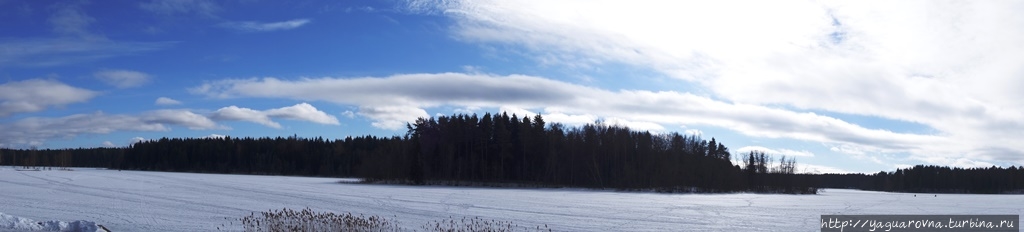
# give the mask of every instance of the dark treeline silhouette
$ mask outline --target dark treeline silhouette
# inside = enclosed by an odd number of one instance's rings
[[[2,148],[0,151],[0,165],[7,165],[25,168],[26,169],[34,168],[51,167],[115,167],[117,161],[121,155],[125,152],[125,148],[86,148],[64,149],[47,149],[39,150],[35,149],[19,150]]]
[[[285,138],[168,138],[139,142],[124,148],[73,149],[67,150],[0,150],[0,164],[21,165],[28,159],[33,160],[30,166],[89,166],[133,170],[343,177],[361,177],[371,181],[414,183],[469,184],[509,184],[535,186],[566,186],[615,189],[699,192],[724,192],[745,191],[791,193],[815,193],[817,184],[812,176],[794,174],[795,160],[781,158],[776,166],[770,155],[754,151],[742,156],[743,166],[732,164],[732,154],[725,145],[713,138],[709,141],[693,135],[669,134],[655,134],[599,123],[570,128],[560,124],[546,124],[541,116],[519,118],[515,115],[489,113],[482,115],[459,115],[422,118],[407,126],[408,132],[403,136],[383,137],[367,136],[333,140],[291,137]],[[69,153],[74,158],[62,164],[54,160],[66,160]]]
[[[600,123],[568,128],[559,124],[546,125],[541,116],[519,118],[515,115],[503,114],[444,116],[420,119],[409,125],[406,136],[412,147],[403,159],[413,161],[409,164],[390,163],[387,169],[396,172],[382,176],[366,175],[367,178],[389,180],[405,178],[418,183],[426,181],[455,182],[459,181],[482,182],[503,182],[545,185],[627,189],[653,189],[661,191],[702,191],[713,192],[746,191],[800,193],[812,193],[816,191],[809,179],[795,176],[792,169],[767,169],[771,162],[763,157],[750,167],[765,167],[748,172],[731,163],[731,154],[727,147],[714,139],[707,141],[695,136],[675,133],[658,135]]]
[[[992,166],[988,168],[956,168],[933,166],[918,165],[910,168],[901,169],[891,172],[881,172],[873,174],[827,174],[821,175],[819,180],[822,188],[845,188],[897,192],[934,193],[1024,193],[1024,169],[1013,166],[1006,168]]]

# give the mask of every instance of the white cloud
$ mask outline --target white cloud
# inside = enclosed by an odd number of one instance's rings
[[[219,109],[211,115],[212,119],[225,120],[248,121],[274,128],[281,128],[280,124],[270,118],[280,118],[305,121],[329,125],[340,125],[337,118],[317,109],[308,103],[302,103],[292,106],[285,107],[261,111],[234,106],[230,106]]]
[[[596,115],[588,114],[570,115],[559,112],[554,112],[548,111],[548,113],[541,116],[548,122],[559,123],[571,126],[579,126],[587,124],[595,123],[599,119]]]
[[[157,110],[148,112],[143,114],[142,119],[148,122],[159,123],[163,123],[177,125],[181,125],[194,130],[219,129],[225,129],[225,127],[218,125],[209,118],[205,116],[197,114],[187,110],[182,110],[165,109],[161,110]]]
[[[340,124],[337,118],[317,109],[308,103],[302,103],[291,106],[264,111],[269,117],[306,121],[328,125],[340,125]]]
[[[843,169],[835,167],[819,165],[801,163],[797,163],[795,172],[800,173],[808,173],[821,174],[830,173],[839,174],[852,173],[854,172]]]
[[[294,19],[292,20],[277,22],[264,23],[248,21],[240,22],[230,22],[221,24],[221,26],[235,30],[249,32],[264,32],[285,30],[289,30],[297,28],[307,24],[312,21],[308,19]]]
[[[71,138],[84,134],[107,134],[118,131],[165,131],[170,130],[170,126],[181,126],[196,130],[207,129],[225,129],[206,117],[186,110],[158,110],[143,113],[139,115],[107,114],[100,112],[89,114],[78,114],[61,117],[31,117],[20,119],[11,123],[0,124],[0,144],[17,145],[39,145],[48,140],[62,138]]]
[[[68,104],[85,102],[98,95],[96,92],[67,85],[59,81],[42,79],[28,79],[30,80],[17,81],[0,84],[0,117],[8,116],[15,113],[36,112],[41,111],[49,107],[60,107]]]
[[[355,113],[353,111],[347,110],[343,112],[342,111],[341,115],[347,118],[351,118],[350,119],[355,117]]]
[[[116,145],[109,141],[106,141],[102,142],[101,146],[104,147],[108,147],[108,148],[112,147],[116,147]]]
[[[768,138],[785,138],[817,142],[880,152],[905,152],[925,154],[962,154],[973,149],[974,145],[954,143],[947,137],[870,129],[834,118],[811,113],[804,113],[749,104],[723,102],[692,94],[667,91],[620,90],[610,91],[536,77],[517,75],[501,76],[443,73],[439,74],[412,74],[378,78],[327,78],[287,80],[273,78],[214,81],[189,90],[194,93],[220,98],[247,97],[285,98],[309,101],[327,101],[345,105],[360,106],[358,114],[371,119],[375,127],[398,130],[419,117],[428,117],[425,108],[449,105],[459,107],[498,107],[526,114],[533,113],[527,109],[543,109],[542,113],[549,122],[569,122],[590,123],[597,119],[613,119],[624,122],[642,122],[639,127],[663,130],[665,124],[678,125],[701,124],[731,129],[748,136]],[[1023,145],[1006,144],[1014,151],[1024,151]]]
[[[259,111],[233,106],[225,107],[213,113],[208,117],[185,109],[163,109],[144,112],[136,115],[95,113],[91,114],[78,114],[61,117],[29,117],[6,123],[0,123],[0,145],[9,146],[15,146],[40,145],[49,140],[61,138],[71,138],[84,134],[107,134],[119,131],[168,131],[173,126],[179,126],[194,130],[227,130],[231,128],[218,124],[215,120],[239,120],[256,122],[276,128],[280,128],[279,124],[270,120],[272,118],[279,118],[308,121],[323,124],[336,125],[340,124],[335,117],[327,115],[307,104],[302,103],[297,105],[263,111]],[[141,137],[136,137],[128,141],[132,144],[147,140]]]
[[[872,1],[790,1],[774,2],[752,1],[618,1],[530,0],[511,3],[503,1],[409,1],[409,11],[442,15],[454,19],[453,36],[492,47],[509,48],[509,54],[524,54],[545,65],[554,64],[570,69],[616,63],[659,72],[709,89],[715,99],[722,99],[741,107],[784,112],[790,110],[853,114],[922,125],[935,131],[924,137],[914,136],[909,143],[874,146],[864,139],[880,140],[898,134],[882,130],[865,131],[864,138],[840,138],[835,146],[848,146],[844,151],[892,152],[896,150],[910,152],[917,160],[930,156],[944,157],[930,161],[953,165],[960,158],[1024,162],[1024,150],[1017,142],[1024,137],[1024,100],[1024,67],[1024,43],[1024,20],[1016,20],[1024,2],[1006,1],[921,1],[896,3]],[[790,133],[786,137],[817,141],[816,135]],[[830,120],[813,120],[809,123],[838,123],[835,127],[848,127],[849,123]],[[756,132],[741,127],[749,135],[775,137],[779,134]],[[795,114],[777,114],[786,117],[823,118],[815,115]]]
[[[519,118],[526,117],[532,117],[536,115],[537,113],[528,110],[520,107],[503,105],[499,107],[499,112],[502,113],[507,113],[510,117],[513,116],[518,116]]]
[[[745,146],[735,150],[741,154],[745,154],[755,150],[764,152],[767,154],[776,156],[783,155],[789,157],[814,157],[814,154],[812,152],[804,150],[794,150],[782,148],[778,149],[772,149],[760,146]]]
[[[158,105],[164,106],[173,105],[179,105],[183,103],[181,102],[170,98],[164,97],[160,97],[156,99],[155,104]]]
[[[35,37],[5,38],[0,47],[0,62],[0,66],[29,67],[46,67],[93,61],[112,57],[136,54],[141,52],[157,50],[168,46],[174,42],[127,42],[110,40],[101,34],[92,32],[88,28],[97,20],[85,13],[83,6],[89,4],[88,1],[61,1],[48,6],[46,11],[51,13],[47,20],[56,37]]]
[[[378,107],[360,107],[358,114],[365,117],[369,118],[374,121],[370,125],[379,128],[393,130],[405,129],[406,123],[415,121],[417,119],[423,117],[429,117],[426,111],[420,108],[407,106],[380,106]]]
[[[226,135],[216,134],[212,134],[208,135],[201,138],[208,138],[221,139],[226,137]]]
[[[281,128],[280,124],[273,121],[264,112],[246,108],[242,108],[235,106],[228,106],[217,110],[211,116],[212,118],[220,120],[248,121],[274,128]]]
[[[0,44],[0,50],[6,51],[0,54],[0,65],[11,66],[38,67],[47,67],[86,62],[120,56],[125,56],[150,51],[158,50],[171,46],[174,42],[124,42],[96,39],[82,39],[60,38],[54,39],[27,38],[6,40]]]
[[[454,109],[453,112],[459,114],[472,114],[482,109],[480,107],[472,106],[466,106],[468,107],[458,108]]]
[[[665,131],[665,128],[659,124],[651,122],[637,121],[633,121],[615,117],[610,117],[603,120],[603,123],[606,125],[618,126],[623,127],[627,127],[633,130],[641,131],[645,131],[658,132]]]
[[[136,71],[128,70],[104,70],[94,73],[94,76],[105,83],[120,88],[129,88],[141,86],[149,82],[151,78],[148,74]]]
[[[88,26],[95,21],[95,19],[85,14],[80,8],[80,2],[74,3],[64,2],[66,3],[59,3],[52,6],[55,11],[53,15],[49,18],[49,22],[53,28],[53,31],[61,35],[78,37],[84,39],[100,39],[102,38],[88,31]]]
[[[130,142],[128,143],[133,144],[141,142],[148,141],[150,141],[149,140],[142,137],[134,137],[128,141]]]

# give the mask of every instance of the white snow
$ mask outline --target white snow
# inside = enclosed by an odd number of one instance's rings
[[[241,231],[238,219],[254,212],[285,208],[300,209],[308,207],[316,211],[385,216],[410,229],[418,229],[425,223],[440,219],[470,217],[507,221],[526,226],[546,225],[557,231],[678,231],[682,230],[721,231],[818,231],[821,214],[1021,214],[1024,209],[1024,195],[920,194],[916,197],[912,194],[829,189],[818,195],[734,194],[676,194],[640,193],[571,189],[522,189],[344,184],[336,178],[228,175],[105,170],[78,168],[73,171],[16,171],[0,168],[0,212],[27,218],[43,218],[67,221],[84,220],[101,224],[113,231]]]
[[[5,214],[0,211],[0,231],[52,231],[75,232],[94,232],[99,231],[97,225],[93,222],[79,220],[70,222],[58,221],[36,221],[31,219]]]

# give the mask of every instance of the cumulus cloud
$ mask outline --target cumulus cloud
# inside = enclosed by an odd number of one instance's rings
[[[90,90],[74,87],[55,80],[39,79],[29,79],[29,80],[9,82],[4,84],[0,84],[0,117],[6,116],[17,113],[34,112],[41,111],[49,107],[60,107],[68,104],[85,102],[98,95],[98,93]]]
[[[250,32],[265,32],[295,29],[311,22],[309,19],[295,19],[286,21],[265,23],[248,21],[238,22],[229,22],[221,24],[221,26],[227,28],[239,31]]]
[[[291,106],[261,111],[234,106],[230,106],[219,109],[211,115],[212,118],[220,120],[247,121],[256,123],[274,128],[281,128],[280,124],[270,118],[280,118],[294,120],[306,121],[328,125],[340,125],[337,118],[317,109],[308,103],[302,103]]]
[[[160,97],[156,99],[155,104],[158,105],[164,106],[175,105],[179,105],[183,103],[180,101],[165,97]]]
[[[102,70],[94,73],[94,76],[105,83],[119,88],[129,88],[142,86],[150,81],[150,77],[148,74],[136,71],[128,70]]]
[[[101,143],[101,146],[104,147],[108,147],[108,148],[112,147],[116,147],[116,145],[109,141],[105,141]]]

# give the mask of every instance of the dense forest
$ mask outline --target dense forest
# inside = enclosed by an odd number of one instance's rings
[[[825,174],[820,177],[821,188],[850,188],[868,190],[899,192],[934,193],[984,193],[988,194],[1001,193],[1024,193],[1024,169],[1013,166],[1006,168],[992,166],[987,168],[958,168],[919,165],[909,168],[901,169],[891,172],[880,172],[873,174]]]
[[[713,138],[706,140],[696,136],[675,133],[663,134],[635,131],[628,128],[597,123],[574,127],[546,123],[542,117],[522,117],[488,113],[483,115],[459,115],[422,118],[408,125],[405,135],[388,137],[363,136],[334,140],[292,137],[262,138],[168,138],[139,142],[123,148],[108,148],[41,150],[0,149],[0,165],[16,165],[25,167],[99,167],[128,170],[339,177],[360,177],[372,182],[461,185],[507,185],[557,187],[561,186],[678,192],[738,192],[816,193],[818,187],[913,192],[1004,193],[1024,189],[1024,171],[1015,167],[974,169],[922,166],[874,174],[795,174],[796,161],[782,157],[776,160],[770,155],[756,150],[739,156],[740,164],[732,164],[733,155],[725,145]]]
[[[371,181],[422,184],[510,184],[530,186],[562,186],[640,190],[703,192],[723,192],[746,191],[800,193],[815,193],[813,178],[793,174],[795,161],[782,159],[775,166],[771,156],[758,152],[745,154],[743,166],[732,164],[732,155],[727,147],[713,138],[709,141],[693,135],[661,134],[634,131],[627,128],[596,123],[577,127],[567,127],[560,124],[546,124],[541,116],[519,118],[515,115],[487,113],[481,117],[474,115],[459,115],[424,118],[409,125],[405,136],[382,137],[366,136],[334,140],[318,138],[167,138],[140,142],[124,148],[70,149],[56,150],[0,150],[0,165],[67,167],[103,167],[126,170],[344,177],[361,177]]]

